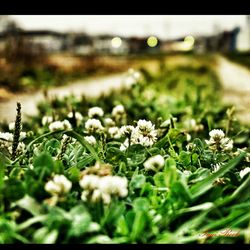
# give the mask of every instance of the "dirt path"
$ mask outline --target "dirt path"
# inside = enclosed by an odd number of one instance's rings
[[[236,109],[236,115],[243,123],[250,124],[250,72],[247,68],[236,63],[230,61],[222,56],[217,56],[217,62],[216,71],[219,78],[224,89],[222,99],[223,97],[223,102],[235,105]]]
[[[221,56],[217,56],[216,59],[215,70],[222,84],[224,89],[222,98],[223,102],[235,105],[236,107],[238,117],[242,122],[250,124],[250,72],[247,68],[232,62]],[[58,87],[52,89],[48,91],[48,95],[62,97],[71,94],[78,96],[85,94],[89,96],[97,96],[103,93],[108,93],[111,89],[120,88],[123,81],[124,72],[122,73],[111,75],[104,77],[92,77],[88,79],[75,82],[66,86]],[[25,115],[34,115],[38,112],[36,106],[39,101],[44,100],[44,97],[42,91],[38,91],[32,95],[28,94],[12,95],[8,101],[0,102],[0,122],[6,121],[9,122],[14,121],[15,117],[16,102],[19,101],[22,105],[23,117],[25,120]],[[175,65],[191,63],[190,59],[182,60],[168,60],[168,64],[172,62]],[[149,68],[153,68],[151,63]]]
[[[70,94],[74,94],[76,96],[81,96],[83,93],[91,97],[100,95],[100,94],[109,92],[112,89],[118,88],[122,85],[123,79],[124,74],[118,73],[120,74],[116,74],[104,77],[93,77],[89,79],[78,81],[75,82],[66,86],[57,87],[48,91],[48,96],[55,96],[62,97]],[[6,121],[11,122],[15,120],[16,106],[16,102],[21,102],[22,106],[23,120],[26,115],[35,115],[37,112],[37,108],[36,106],[38,102],[44,100],[44,96],[42,91],[38,91],[32,94],[25,94],[15,95],[9,100],[5,102],[0,103],[0,122]]]

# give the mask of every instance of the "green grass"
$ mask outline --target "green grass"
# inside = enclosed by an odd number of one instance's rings
[[[195,243],[221,244],[226,243],[249,243],[249,232],[250,178],[249,174],[241,178],[239,172],[249,166],[249,128],[235,119],[233,109],[222,104],[220,99],[221,93],[220,83],[209,66],[201,63],[198,67],[177,67],[171,70],[163,66],[157,75],[151,75],[146,69],[142,70],[143,78],[129,88],[125,88],[97,98],[93,98],[68,96],[62,99],[48,99],[38,105],[39,114],[23,123],[23,131],[27,131],[27,137],[22,141],[26,147],[12,160],[5,141],[0,141],[3,149],[0,154],[0,243],[162,243],[178,243],[182,244]],[[153,145],[146,146],[136,143],[129,146],[124,151],[120,148],[127,136],[116,138],[111,136],[105,123],[104,118],[113,118],[112,113],[113,107],[119,104],[124,106],[126,115],[116,121],[117,128],[127,124],[136,126],[138,120],[145,119],[153,123],[157,132],[157,139]],[[81,199],[82,192],[88,189],[80,187],[79,182],[83,176],[91,172],[97,175],[105,174],[127,178],[127,195],[120,197],[113,195],[107,205],[100,200],[95,202],[89,198]],[[102,107],[105,117],[98,117],[104,128],[102,133],[92,133],[96,140],[95,144],[88,143],[85,137],[91,134],[86,130],[85,124],[88,119],[88,109],[95,106]],[[46,183],[52,179],[54,174],[64,175],[72,184],[71,189],[54,202],[55,197],[45,190]],[[209,132],[214,129],[222,129],[234,143],[230,151],[214,150],[205,142],[209,139]],[[72,130],[61,129],[51,132],[48,125],[42,125],[43,116],[52,116],[54,120],[61,121],[68,119],[72,126]],[[146,170],[144,164],[151,156],[160,155],[164,158],[164,164],[156,171]],[[66,117],[71,110],[81,113],[82,121]],[[238,233],[230,237],[224,233],[228,229]],[[7,124],[1,124],[1,131],[10,132]],[[92,167],[98,162],[101,167],[97,171]],[[71,138],[71,142],[65,142],[64,134]],[[220,168],[215,172],[215,164],[220,164]],[[214,237],[201,237],[213,233]],[[192,118],[197,124],[188,123]]]

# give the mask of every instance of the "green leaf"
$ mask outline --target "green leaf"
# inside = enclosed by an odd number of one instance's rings
[[[113,147],[109,147],[107,150],[106,154],[106,158],[109,163],[113,164],[117,164],[122,161],[125,162],[126,162],[126,158],[124,152],[121,151],[117,148]]]
[[[102,220],[101,225],[111,225],[109,226],[115,225],[117,221],[124,212],[126,208],[123,202],[112,202],[108,208],[105,215]]]
[[[133,175],[129,185],[130,185],[130,188],[134,189],[138,189],[143,187],[144,183],[146,182],[146,178],[145,175],[140,174],[138,175]]]
[[[56,140],[58,139],[53,138],[49,140],[45,143],[44,149],[50,153],[50,154],[55,155],[59,152],[60,146],[60,141]]]
[[[215,206],[214,205],[212,202],[206,202],[202,204],[201,204],[191,207],[181,209],[176,212],[179,214],[190,212],[193,212],[203,210],[205,210],[210,209]]]
[[[40,204],[33,198],[27,195],[26,194],[23,198],[17,201],[16,200],[16,205],[25,210],[29,212],[34,216],[40,215],[42,211],[42,208]]]
[[[66,131],[65,133],[66,135],[71,136],[77,140],[81,143],[83,147],[87,148],[96,161],[101,161],[101,160],[98,155],[98,154],[95,150],[93,146],[88,143],[84,138],[84,137],[74,131]]]
[[[113,243],[112,239],[106,235],[97,235],[95,236],[94,236],[88,239],[85,243],[90,244],[106,244]]]
[[[165,177],[165,173],[159,172],[155,174],[153,178],[154,178],[155,185],[158,187],[164,187],[166,186]]]
[[[191,190],[192,195],[194,198],[198,197],[206,192],[211,188],[212,188],[214,181],[218,178],[222,176],[227,172],[237,166],[244,156],[244,154],[241,154],[241,155],[234,159],[233,159],[226,164],[226,165],[222,167],[216,172],[212,174],[198,183],[191,187],[190,192]]]
[[[91,164],[89,163],[93,162],[94,158],[92,155],[85,155],[78,163],[77,161],[77,166],[80,170],[86,167],[86,165]]]
[[[138,210],[135,213],[135,217],[132,229],[130,236],[130,237],[132,241],[133,242],[137,240],[141,237],[142,237],[142,234],[144,234],[144,229],[146,225],[146,216],[144,211]]]
[[[46,227],[42,227],[35,232],[33,237],[34,241],[38,244],[53,244],[55,243],[57,239],[59,234],[58,230],[55,229],[51,231]]]
[[[176,163],[174,159],[172,158],[168,158],[165,163],[164,172],[165,179],[165,183],[166,187],[170,188],[175,181],[176,181],[178,176],[177,172]]]
[[[189,153],[185,151],[181,151],[179,155],[179,159],[180,163],[182,163],[185,167],[190,165],[191,161],[191,157],[190,153]]]
[[[91,221],[91,217],[89,213],[88,213],[86,209],[83,205],[78,205],[80,206],[77,206],[72,209],[71,208],[70,214],[72,217],[71,221],[72,221],[70,229],[68,231],[68,236],[70,237],[74,236],[75,237],[79,237],[88,231]]]
[[[44,167],[49,169],[52,170],[53,170],[53,166],[54,166],[53,160],[50,154],[46,152],[41,153],[39,156],[38,155],[35,159],[33,164],[34,168],[44,168]]]
[[[5,181],[4,186],[3,192],[6,199],[10,200],[11,201],[16,201],[24,197],[25,193],[25,188],[23,182],[17,179],[11,178],[9,178],[9,179]]]
[[[171,192],[177,197],[182,197],[182,199],[188,202],[191,202],[193,198],[188,187],[184,182],[183,180],[179,180],[174,183],[173,184],[171,187]]]
[[[146,150],[145,149],[142,145],[138,144],[134,144],[136,145],[131,145],[127,150],[126,155],[128,159],[128,161],[131,166],[136,166],[142,163],[146,160],[147,154]]]
[[[133,207],[135,211],[145,211],[145,212],[149,210],[150,206],[150,204],[147,198],[141,197],[137,197],[139,198],[135,198],[133,202]]]
[[[80,173],[81,173],[79,169],[75,166],[73,167],[68,170],[69,178],[72,182],[77,183],[75,182],[79,182],[80,178]]]
[[[121,235],[126,236],[129,234],[129,229],[127,224],[126,221],[125,217],[122,215],[117,222],[117,228],[116,230],[117,234]]]

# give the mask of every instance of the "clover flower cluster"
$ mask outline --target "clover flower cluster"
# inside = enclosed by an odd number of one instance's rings
[[[68,118],[73,119],[71,118],[75,117],[76,123],[77,125],[80,124],[83,119],[83,117],[81,113],[80,112],[76,112],[72,113],[74,112],[69,112],[67,116]]]
[[[120,104],[121,105],[117,105],[112,109],[112,113],[111,113],[113,118],[115,122],[120,123],[124,123],[126,119],[126,112],[124,106]]]
[[[104,121],[105,126],[108,127],[114,127],[115,125],[115,123],[113,119],[109,118],[105,118]]]
[[[48,125],[53,122],[53,117],[51,116],[43,116],[42,121],[42,125],[44,126]]]
[[[87,174],[89,175],[84,175],[81,179],[79,183],[80,185],[84,190],[82,193],[81,198],[84,202],[88,200],[95,203],[99,201],[103,201],[104,204],[108,204],[111,202],[111,198],[115,196],[120,197],[126,197],[128,193],[128,189],[127,188],[128,182],[126,178],[125,177],[115,176],[105,175],[107,176],[100,176],[92,174]]]
[[[189,119],[184,121],[184,126],[187,130],[191,132],[191,131],[198,132],[203,130],[204,128],[203,124],[197,124],[196,120],[194,119]]]
[[[52,180],[48,181],[45,185],[45,190],[49,193],[54,196],[61,196],[67,194],[70,190],[72,186],[71,180],[70,182],[64,175],[55,175]]]
[[[44,187],[46,191],[52,195],[53,196],[49,199],[45,200],[49,205],[56,205],[57,202],[61,200],[61,201],[64,200],[66,194],[70,191],[72,187],[72,183],[63,175],[54,175],[53,179],[47,182]]]
[[[124,85],[127,87],[131,87],[136,84],[136,83],[142,79],[142,76],[140,72],[135,70],[132,68],[130,68],[127,73],[124,79]]]
[[[143,165],[144,165],[146,171],[147,169],[147,171],[151,170],[156,172],[163,168],[165,162],[164,158],[160,155],[157,155],[153,156],[146,160]]]
[[[104,129],[104,127],[102,125],[100,120],[93,118],[89,119],[88,119],[85,124],[85,128],[87,133],[90,134],[101,133]]]
[[[72,127],[69,121],[68,120],[65,120],[61,121],[55,121],[51,123],[50,122],[49,129],[52,132],[60,130],[68,130],[72,129]]]
[[[108,128],[108,134],[109,134],[111,138],[118,139],[121,137],[121,133],[120,129],[116,126],[115,126]]]
[[[104,112],[102,108],[98,107],[93,107],[89,109],[88,112],[88,116],[89,118],[102,117],[104,114]]]
[[[84,139],[91,145],[95,145],[97,143],[95,137],[91,135],[92,136],[85,136]]]
[[[0,132],[0,149],[7,149],[10,154],[12,154],[12,146],[14,138],[14,137],[13,133],[7,132]],[[21,154],[25,149],[25,144],[21,141],[26,138],[27,135],[26,132],[20,132],[19,142],[17,148],[17,155]],[[11,127],[11,126],[12,125],[8,126]]]
[[[140,144],[146,147],[152,146],[156,141],[157,139],[157,131],[151,121],[141,120],[139,120],[136,127],[130,126],[132,125],[122,126],[120,130],[122,135],[125,135],[127,138],[122,145],[121,144],[120,150],[124,150],[130,145],[136,144]]]
[[[209,132],[210,139],[205,141],[211,150],[215,151],[219,150],[224,151],[229,151],[233,149],[233,140],[227,137],[225,137],[225,133],[220,129],[215,129]]]

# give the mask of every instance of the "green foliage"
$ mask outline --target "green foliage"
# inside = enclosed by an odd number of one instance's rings
[[[250,199],[249,195],[250,179],[249,173],[242,177],[242,170],[249,167],[249,127],[241,124],[232,117],[232,109],[220,103],[220,89],[217,79],[209,66],[200,64],[196,67],[179,67],[175,69],[169,69],[161,64],[161,71],[155,75],[145,71],[143,80],[129,89],[118,90],[97,98],[76,97],[71,96],[61,99],[47,100],[39,105],[39,114],[23,124],[23,130],[29,133],[24,140],[25,148],[15,159],[11,159],[4,141],[0,141],[1,150],[0,155],[0,243],[134,243],[249,243],[249,211]],[[119,104],[124,106],[126,115],[115,124],[119,128],[123,125],[136,125],[139,119],[149,120],[154,124],[157,137],[150,146],[137,143],[131,143],[130,138],[124,135],[112,137],[105,122],[105,118],[116,118],[112,113],[113,107]],[[102,178],[106,176],[118,176],[127,180],[127,192],[117,195],[117,189],[123,185],[121,179],[111,187],[104,183],[103,189],[110,189],[112,196],[104,198],[97,192],[94,198],[93,191],[79,184],[81,179],[90,173]],[[67,114],[73,110],[80,113],[84,117],[71,129],[62,129],[51,132],[48,125],[42,125],[42,117],[53,116],[54,121],[70,120]],[[222,129],[233,142],[235,146],[230,150],[215,150],[208,145],[209,133],[212,129]],[[97,105],[103,109],[104,116],[98,118],[104,128],[100,133],[89,133],[85,126],[88,116],[88,109]],[[58,195],[54,194],[55,185],[49,193],[47,184],[53,182],[55,175],[63,175],[71,183],[70,187],[64,183],[64,190]],[[160,156],[156,171],[146,168],[149,158]],[[228,228],[241,233],[236,237],[227,237],[221,233]],[[221,234],[216,237],[201,237],[205,232]],[[71,138],[62,152],[61,150],[65,136]],[[90,143],[85,136],[94,136],[96,143]],[[8,131],[8,124],[2,124],[3,130]]]

